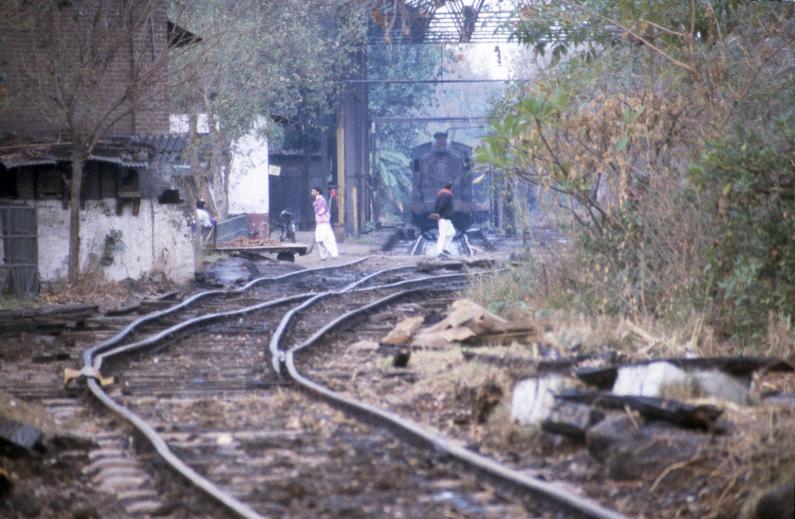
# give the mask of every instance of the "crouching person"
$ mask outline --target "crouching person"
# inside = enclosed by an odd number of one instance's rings
[[[338,251],[335,237],[330,222],[331,214],[327,203],[323,197],[319,187],[315,186],[311,191],[311,195],[313,198],[313,205],[315,216],[316,227],[315,232],[315,239],[321,260],[325,261],[329,255],[333,258],[338,258]]]
[[[212,237],[214,228],[217,223],[206,208],[206,204],[204,199],[199,199],[196,203],[196,213],[198,222],[200,241],[203,244],[208,243]]]

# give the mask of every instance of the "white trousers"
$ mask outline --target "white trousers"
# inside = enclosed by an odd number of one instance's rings
[[[317,223],[315,231],[315,239],[321,259],[326,259],[329,255],[333,258],[338,258],[338,252],[336,239],[331,226],[329,223]]]
[[[441,255],[445,251],[449,249],[455,234],[455,229],[451,220],[445,219],[438,219],[438,226],[437,255]]]

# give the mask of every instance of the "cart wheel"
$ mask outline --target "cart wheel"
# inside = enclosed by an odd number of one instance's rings
[[[291,262],[291,263],[295,261],[294,256],[294,254],[289,252],[281,252],[277,253],[277,260],[282,261]]]

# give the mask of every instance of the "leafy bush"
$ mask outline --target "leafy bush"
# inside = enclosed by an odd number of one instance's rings
[[[556,60],[573,53],[531,85],[521,85],[493,108],[492,132],[477,153],[478,160],[554,195],[555,209],[567,212],[573,228],[571,249],[557,265],[558,303],[593,312],[660,318],[687,324],[704,319],[724,338],[748,344],[765,335],[772,315],[786,322],[795,311],[795,187],[793,131],[795,124],[795,38],[791,21],[795,6],[726,1],[717,3],[662,1],[651,7],[632,2],[570,0],[564,3],[541,3],[521,13],[526,19],[516,30],[517,37],[540,52],[551,48]]]
[[[777,126],[779,138],[772,141],[741,129],[727,138],[712,144],[691,168],[690,172],[697,186],[710,194],[718,213],[718,221],[708,242],[706,280],[717,301],[722,329],[747,336],[762,335],[770,312],[795,315],[795,161],[795,131],[781,122]]]

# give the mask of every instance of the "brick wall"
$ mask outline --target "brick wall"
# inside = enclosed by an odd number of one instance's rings
[[[150,133],[168,133],[167,60],[167,16],[165,0],[146,0],[137,2],[137,8],[148,15],[147,20],[134,31],[128,31],[122,21],[121,1],[115,0],[76,1],[70,7],[54,11],[52,16],[39,19],[40,32],[21,29],[24,25],[19,22],[4,26],[0,23],[0,74],[4,78],[0,91],[6,101],[5,108],[0,109],[0,134],[9,132],[21,135],[51,134],[61,132],[67,125],[64,113],[47,98],[57,92],[56,81],[62,83],[66,92],[77,91],[80,109],[77,119],[82,121],[84,126],[92,126],[99,116],[125,96],[124,91],[131,83],[136,71],[140,71],[136,101],[129,100],[113,112],[112,118],[121,117],[107,134]],[[71,86],[79,68],[78,36],[92,17],[97,3],[106,10],[101,27],[96,33],[99,43],[92,47],[100,53],[112,53],[113,58],[102,81],[75,89]],[[51,48],[40,48],[37,40],[50,42]],[[53,34],[50,38],[42,38],[41,34]]]

